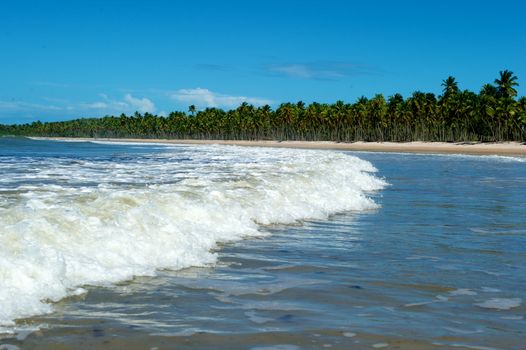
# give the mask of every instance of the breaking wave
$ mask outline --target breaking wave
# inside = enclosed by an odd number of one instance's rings
[[[0,325],[13,326],[15,319],[51,312],[53,301],[84,292],[82,285],[107,285],[142,275],[154,275],[158,269],[176,269],[214,264],[217,256],[213,251],[217,244],[265,234],[264,224],[291,223],[306,219],[320,219],[337,212],[353,210],[368,210],[378,206],[366,195],[385,186],[385,182],[374,175],[375,168],[368,162],[347,154],[323,151],[207,146],[191,147],[168,147],[168,151],[135,155],[124,152],[105,157],[0,157],[2,172],[0,186]]]

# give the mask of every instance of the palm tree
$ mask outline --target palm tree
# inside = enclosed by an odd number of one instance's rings
[[[443,80],[442,84],[440,85],[444,87],[443,92],[445,98],[446,98],[459,92],[458,84],[453,76],[449,76],[447,79]]]
[[[304,110],[305,108],[305,104],[304,102],[300,100],[300,101],[297,102],[297,106],[300,110]]]
[[[481,88],[480,95],[481,96],[485,96],[496,97],[498,93],[498,89],[494,86],[490,84],[486,84]]]
[[[392,95],[387,101],[381,94],[369,99],[364,96],[351,105],[341,101],[328,105],[314,102],[308,105],[300,101],[296,103],[283,103],[275,112],[268,105],[257,108],[245,102],[235,109],[227,110],[208,108],[199,111],[195,105],[190,105],[187,112],[172,112],[167,118],[148,113],[92,118],[60,122],[37,122],[20,125],[0,125],[0,134],[55,136],[143,137],[217,138],[244,139],[295,139],[347,141],[356,140],[386,140],[397,141],[422,140],[436,141],[487,140],[526,140],[526,97],[517,98],[517,78],[511,71],[500,71],[500,77],[492,84],[485,84],[478,94],[466,90],[461,92],[455,79],[451,76],[442,81],[443,95],[437,99],[433,93],[415,92],[405,100],[401,94]]]
[[[519,85],[516,80],[519,79],[513,73],[513,72],[508,70],[504,70],[499,72],[500,76],[498,79],[495,79],[495,84],[497,85],[498,91],[501,96],[505,98],[514,97],[517,95],[517,90],[513,87]]]
[[[526,141],[526,97],[521,97],[518,101],[517,103],[518,107],[518,117],[519,121],[522,125],[521,124],[521,128],[523,132],[523,141]]]

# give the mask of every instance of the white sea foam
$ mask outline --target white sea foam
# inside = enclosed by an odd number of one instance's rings
[[[20,348],[14,345],[10,344],[0,344],[0,350],[19,350]]]
[[[426,153],[403,152],[373,151],[352,151],[356,154],[365,153],[365,154],[372,153],[378,154],[380,153],[387,154],[404,155],[408,155],[418,157],[424,157],[433,158],[431,157],[447,158],[466,159],[478,161],[500,162],[507,163],[516,163],[514,162],[525,163],[526,161],[526,157],[524,156],[493,155],[474,154],[452,153],[436,153],[432,152]]]
[[[295,345],[285,344],[277,344],[279,345],[260,346],[254,347],[250,349],[252,350],[300,350],[301,348]]]
[[[517,315],[513,316],[504,316],[500,317],[501,319],[510,320],[522,320],[526,317],[520,315]]]
[[[483,302],[475,304],[476,305],[483,308],[502,310],[508,310],[520,306],[522,302],[522,298],[493,298]]]
[[[472,296],[477,295],[477,292],[473,291],[474,290],[464,288],[460,288],[453,291],[449,292],[450,295],[455,296]]]
[[[438,157],[442,157],[457,158],[473,160],[481,161],[498,162],[508,163],[513,162],[511,163],[517,162],[522,163],[526,162],[526,157],[518,156],[493,155],[479,155],[457,154],[435,154],[432,156]]]
[[[526,157],[516,156],[493,155],[463,155],[457,154],[459,155],[452,154],[454,155],[440,155],[445,157],[450,156],[460,158],[466,158],[476,160],[498,161],[501,162],[518,162],[522,163],[526,162]]]
[[[264,234],[261,224],[290,223],[309,218],[325,218],[332,213],[350,210],[365,210],[375,208],[376,204],[366,196],[368,192],[380,189],[386,184],[372,174],[375,170],[370,163],[346,154],[322,151],[207,146],[203,147],[180,147],[169,153],[157,153],[141,157],[128,156],[105,159],[34,158],[19,162],[2,161],[12,167],[7,172],[9,180],[0,183],[0,293],[0,326],[13,325],[15,319],[53,311],[51,302],[83,292],[82,285],[106,285],[141,275],[154,275],[159,268],[179,269],[216,263],[216,256],[212,251],[218,243]]]

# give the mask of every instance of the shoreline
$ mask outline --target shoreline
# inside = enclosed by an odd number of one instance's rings
[[[466,142],[458,143],[436,142],[423,142],[419,141],[407,142],[366,142],[360,141],[349,143],[345,142],[323,141],[272,141],[260,140],[256,141],[240,140],[208,140],[186,139],[151,139],[129,138],[95,138],[53,137],[32,137],[33,139],[52,140],[63,140],[118,142],[155,143],[190,145],[230,145],[250,147],[263,147],[286,148],[338,150],[355,151],[378,152],[412,153],[435,154],[457,154],[480,155],[513,155],[526,157],[526,145],[518,142],[480,143],[477,142],[473,143]]]

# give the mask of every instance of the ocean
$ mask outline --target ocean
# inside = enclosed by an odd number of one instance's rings
[[[517,157],[401,154],[264,148],[208,145],[204,146],[38,140],[4,137],[0,139],[0,349],[251,349],[255,350],[338,349],[523,349],[526,338],[526,159]]]

